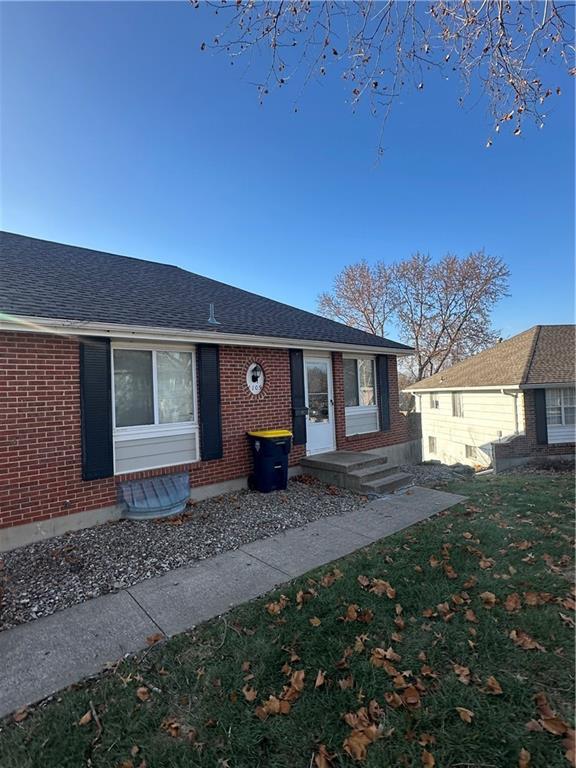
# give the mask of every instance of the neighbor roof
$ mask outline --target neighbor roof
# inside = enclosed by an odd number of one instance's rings
[[[532,386],[541,384],[566,383],[575,383],[575,357],[576,327],[572,325],[537,325],[497,345],[417,383],[406,389],[410,391],[461,388],[474,388],[488,386]]]
[[[0,312],[14,316],[23,316],[195,331],[321,341],[340,344],[391,348],[406,352],[410,347],[342,324],[331,320],[173,266],[33,238],[12,233],[0,232]],[[214,303],[217,326],[208,325],[209,303]]]

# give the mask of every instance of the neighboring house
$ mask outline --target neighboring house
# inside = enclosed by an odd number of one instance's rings
[[[488,466],[492,461],[497,470],[525,462],[531,458],[560,457],[573,458],[575,443],[575,325],[541,325],[530,329],[407,388],[415,397],[416,410],[421,413],[423,459],[452,464],[458,462],[476,466]]]
[[[408,422],[398,409],[397,356],[412,353],[409,347],[186,271],[177,267],[5,233],[0,238],[0,347],[2,372],[0,465],[4,471],[0,494],[0,549],[119,516],[117,484],[166,474],[188,472],[192,498],[201,498],[244,486],[252,466],[246,431],[265,428],[290,428],[294,436],[290,465],[295,469],[303,455],[338,450],[395,449],[409,441]]]

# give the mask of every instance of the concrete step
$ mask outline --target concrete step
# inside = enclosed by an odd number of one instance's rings
[[[368,480],[362,483],[359,488],[360,491],[367,494],[374,494],[378,495],[390,493],[401,488],[411,485],[413,480],[413,476],[407,473],[401,472],[396,472],[379,479]]]
[[[389,466],[384,462],[379,464],[361,468],[350,471],[345,477],[346,483],[346,487],[352,489],[359,490],[361,486],[369,482],[383,479],[398,472],[397,466]]]
[[[387,462],[387,458],[368,453],[347,451],[335,451],[333,452],[320,454],[303,457],[300,462],[302,467],[310,474],[309,470],[323,470],[334,473],[348,474],[349,472],[372,466],[380,465]]]

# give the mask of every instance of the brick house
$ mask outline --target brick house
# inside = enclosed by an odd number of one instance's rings
[[[397,449],[410,441],[408,423],[398,409],[397,356],[412,353],[409,347],[174,267],[2,232],[0,242],[0,351],[1,355],[0,440],[0,550],[121,516],[118,484],[186,472],[192,498],[202,498],[245,486],[252,467],[246,431],[264,428],[288,428],[294,435],[289,462],[293,473],[304,455],[340,450]]]
[[[576,383],[575,362],[576,333],[574,325],[538,325],[470,358],[413,385],[406,390],[415,396],[417,410],[421,415],[423,458],[450,464],[458,462],[478,466],[494,466],[497,471],[534,460],[573,459],[576,439],[575,413],[576,409],[575,390]]]

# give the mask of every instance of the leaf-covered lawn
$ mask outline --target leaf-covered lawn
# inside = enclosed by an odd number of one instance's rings
[[[125,661],[96,681],[65,691],[56,702],[4,722],[0,735],[1,768],[57,767],[165,768],[199,766],[230,768],[335,768],[339,766],[452,766],[553,768],[574,765],[572,748],[573,676],[574,594],[571,581],[573,561],[573,476],[565,475],[510,475],[454,485],[451,489],[468,495],[469,501],[440,517],[418,525],[315,572],[190,633],[153,646],[142,657]]]

